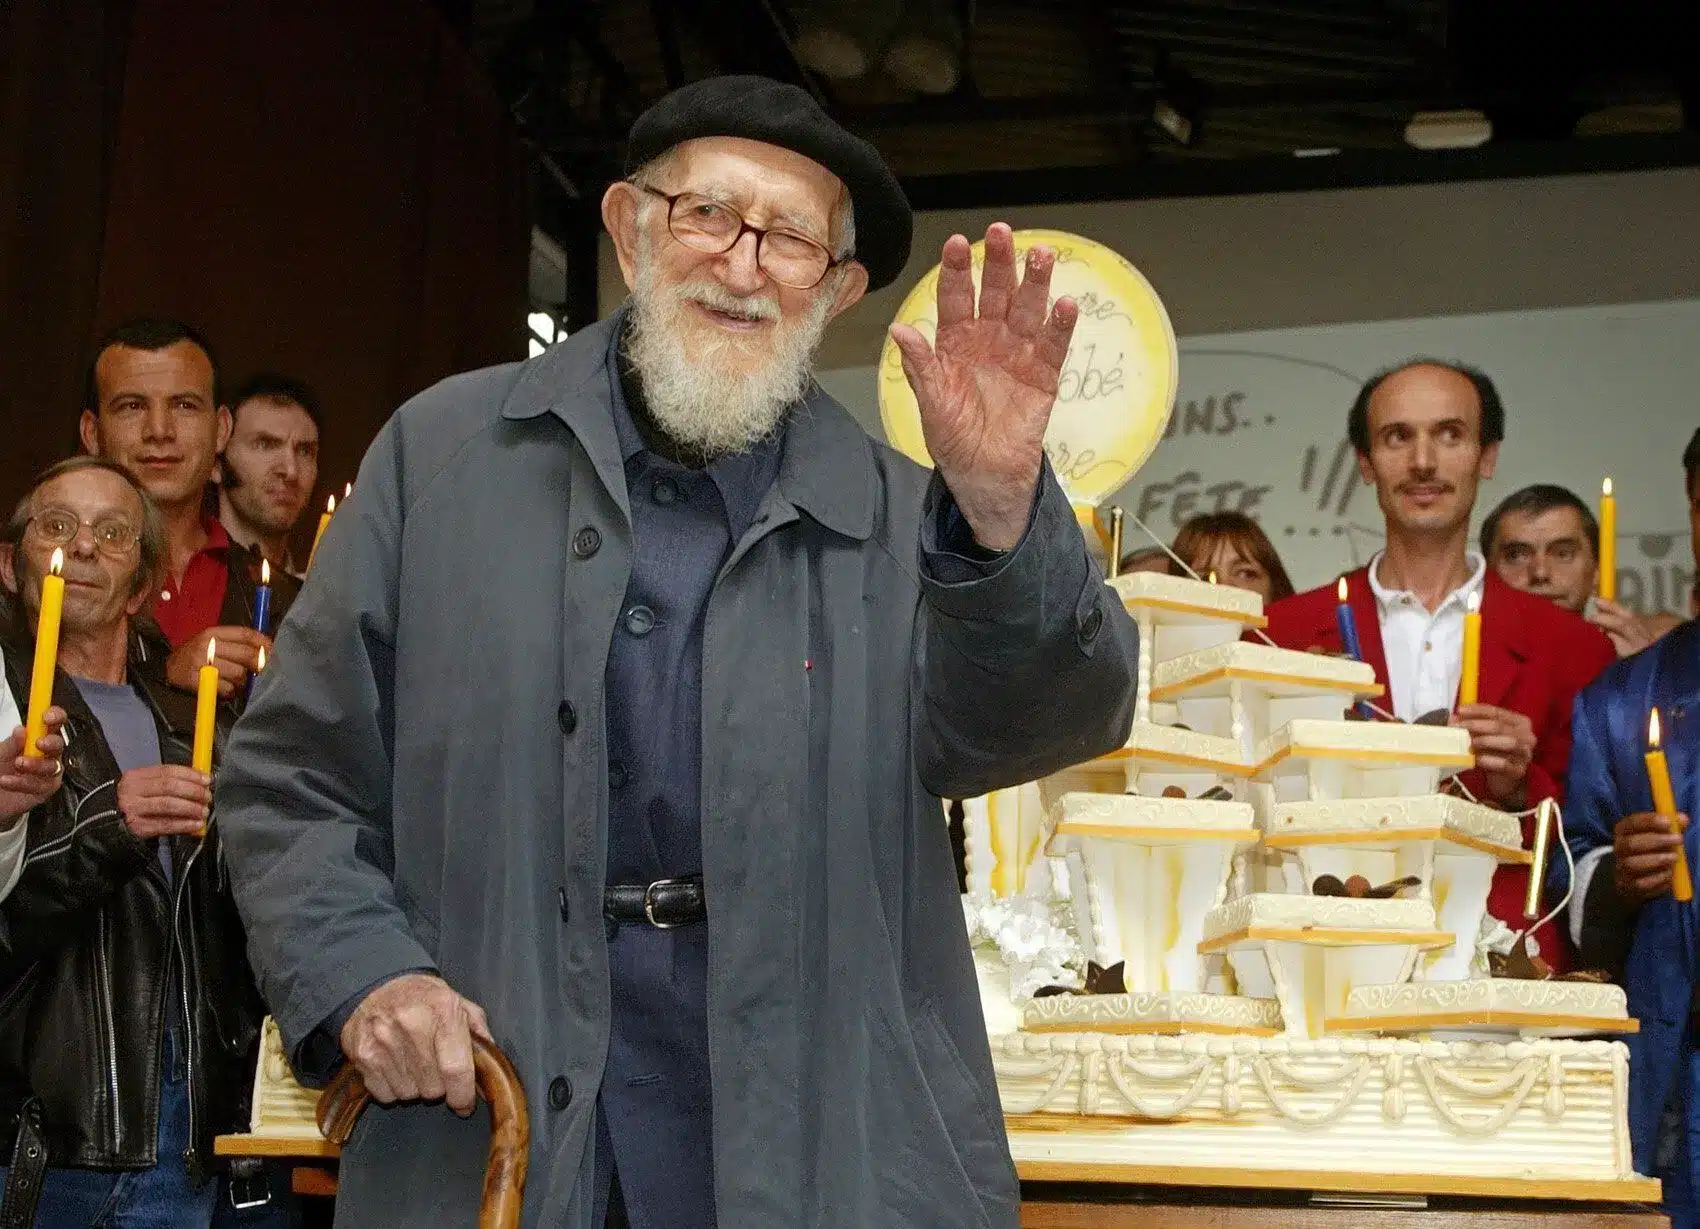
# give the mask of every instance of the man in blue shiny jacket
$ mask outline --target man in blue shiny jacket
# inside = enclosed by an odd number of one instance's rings
[[[1566,818],[1568,840],[1577,861],[1576,890],[1569,913],[1582,964],[1603,965],[1619,976],[1641,1031],[1627,1038],[1630,1051],[1629,1124],[1636,1168],[1664,1182],[1665,1208],[1675,1229],[1697,1225],[1696,1187],[1700,1182],[1700,1005],[1697,1001],[1696,937],[1700,932],[1700,901],[1676,901],[1670,891],[1680,846],[1691,868],[1700,862],[1700,831],[1687,831],[1686,816],[1700,814],[1700,621],[1690,620],[1647,649],[1612,666],[1576,699]],[[1678,811],[1675,833],[1668,818],[1654,814],[1645,760],[1650,712],[1657,708]],[[1683,456],[1694,553],[1700,563],[1700,432],[1695,433]],[[1555,886],[1563,890],[1564,869],[1558,868]]]

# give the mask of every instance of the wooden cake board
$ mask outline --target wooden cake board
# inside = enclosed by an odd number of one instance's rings
[[[1657,1210],[1661,1184],[1647,1177],[1615,1182],[1397,1175],[1333,1171],[1277,1171],[1212,1167],[1101,1165],[1055,1162],[1017,1162],[1023,1188],[1021,1223],[1024,1229],[1281,1229],[1668,1229],[1669,1220]]]

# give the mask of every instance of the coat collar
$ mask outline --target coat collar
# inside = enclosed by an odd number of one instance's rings
[[[845,409],[816,385],[789,413],[778,480],[779,492],[786,500],[835,533],[858,540],[868,540],[874,527],[878,481],[868,436]],[[621,449],[613,413],[613,348],[627,313],[624,307],[608,318],[580,331],[528,363],[502,407],[503,418],[526,421],[553,412],[579,439],[603,484],[629,516]]]

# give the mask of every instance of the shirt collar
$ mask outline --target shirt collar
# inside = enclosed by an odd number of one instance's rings
[[[1462,609],[1466,609],[1469,597],[1473,594],[1480,600],[1484,585],[1486,572],[1485,558],[1477,552],[1467,551],[1464,559],[1471,570],[1466,582],[1448,594],[1434,614],[1438,615],[1455,603]],[[1384,585],[1379,576],[1379,566],[1386,552],[1378,551],[1368,564],[1368,582],[1381,611],[1385,612],[1401,604],[1414,604],[1422,608],[1421,600],[1411,590],[1394,590]]]
[[[202,517],[202,527],[208,538],[202,549],[207,552],[226,550],[231,547],[232,541],[222,523],[215,517]]]

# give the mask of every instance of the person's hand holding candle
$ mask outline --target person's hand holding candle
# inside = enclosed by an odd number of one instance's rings
[[[26,736],[24,726],[16,727],[9,736],[0,741],[0,830],[10,830],[19,818],[51,797],[62,785],[65,741],[61,731],[67,718],[64,710],[50,705],[42,715],[44,735],[36,741],[36,756],[24,756]]]
[[[1474,703],[1459,705],[1449,724],[1469,730],[1471,737],[1471,750],[1478,768],[1483,772],[1489,797],[1485,799],[1510,810],[1524,810],[1527,806],[1527,776],[1534,756],[1536,741],[1531,721],[1523,714],[1491,705]]]

